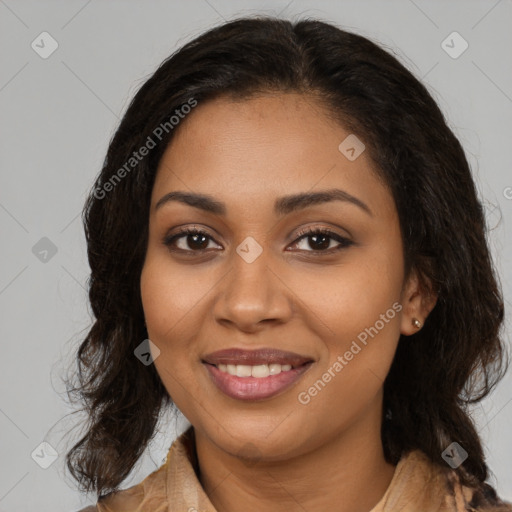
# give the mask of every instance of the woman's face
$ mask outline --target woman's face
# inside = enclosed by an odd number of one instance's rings
[[[147,253],[141,277],[141,291],[149,338],[161,351],[153,362],[170,396],[194,427],[221,449],[232,454],[242,454],[256,444],[259,458],[282,459],[301,453],[358,427],[369,425],[380,428],[383,383],[392,361],[400,334],[411,334],[410,287],[405,281],[399,218],[390,191],[375,177],[368,154],[350,138],[338,149],[350,133],[327,117],[319,104],[310,97],[297,94],[264,95],[236,102],[224,98],[200,104],[177,126],[178,130],[160,162],[152,194]],[[252,361],[244,351],[216,358],[211,354],[224,349],[265,350]],[[179,191],[184,194],[205,196],[209,199],[169,200],[158,203],[166,194]],[[308,200],[307,195],[336,190],[339,195]],[[199,235],[180,233],[185,227],[201,231]],[[271,350],[297,354],[295,361]],[[330,234],[314,233],[326,229]]]

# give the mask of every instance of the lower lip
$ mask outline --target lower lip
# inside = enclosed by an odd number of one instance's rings
[[[220,391],[232,398],[240,400],[259,400],[272,397],[282,392],[292,386],[311,366],[313,362],[309,362],[297,368],[282,372],[278,374],[260,378],[252,377],[237,377],[220,370],[215,366],[210,364],[204,363],[214,383]]]

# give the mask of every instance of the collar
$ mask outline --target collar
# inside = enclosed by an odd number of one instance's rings
[[[499,498],[493,499],[493,495],[461,485],[456,472],[433,463],[421,450],[414,450],[403,455],[397,465],[391,482],[382,498],[370,512],[416,512],[420,510],[427,512],[470,512],[475,511],[512,512],[512,504],[500,502]],[[165,462],[160,468],[149,475],[140,483],[128,489],[117,492],[97,501],[97,512],[142,512],[150,510],[154,512],[217,512],[204,490],[198,478],[198,464],[195,448],[195,436],[193,427],[190,427],[172,443]]]

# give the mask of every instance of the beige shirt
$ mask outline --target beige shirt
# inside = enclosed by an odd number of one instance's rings
[[[415,450],[402,457],[397,465],[391,482],[385,494],[370,512],[470,512],[475,511],[512,512],[512,504],[498,499],[494,500],[481,491],[471,489],[461,485],[456,473],[450,468],[431,463],[423,452]],[[79,512],[217,512],[205,492],[197,476],[197,463],[193,428],[189,427],[171,446],[165,463],[138,484],[128,489],[119,491],[100,500],[97,505],[83,509]]]

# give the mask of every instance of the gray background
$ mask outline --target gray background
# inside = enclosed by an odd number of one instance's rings
[[[69,417],[61,378],[90,322],[85,285],[88,274],[84,236],[79,215],[86,193],[101,166],[109,140],[134,92],[170,52],[211,26],[239,15],[262,12],[290,17],[315,15],[365,36],[395,51],[404,64],[427,84],[465,148],[492,227],[489,239],[508,304],[512,295],[512,241],[510,237],[512,214],[511,134],[512,130],[511,1],[300,1],[261,1],[193,0],[185,2],[159,1],[26,1],[0,0],[0,46],[2,53],[0,84],[1,131],[0,144],[1,165],[0,222],[2,237],[0,291],[2,353],[0,379],[0,512],[75,510],[95,499],[79,496],[63,464],[65,450],[78,435],[62,438],[77,420]],[[492,396],[473,410],[498,490],[506,499],[512,499],[512,474],[511,467],[512,379],[510,371]],[[159,466],[177,432],[187,425],[166,423],[126,484],[131,486]],[[50,443],[60,454],[54,463],[44,470],[30,456],[43,440]],[[455,30],[468,42],[469,48],[456,59],[448,55],[440,44]],[[45,30],[59,43],[56,51],[44,60],[30,45]],[[32,248],[46,236],[58,250],[42,261]],[[507,312],[506,339],[510,346],[510,316]]]

